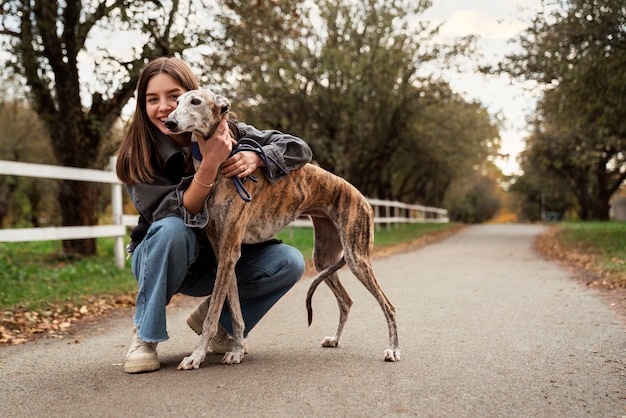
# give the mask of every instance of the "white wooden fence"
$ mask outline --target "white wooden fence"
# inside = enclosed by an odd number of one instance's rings
[[[112,225],[60,227],[23,228],[15,229],[0,229],[0,242],[20,242],[54,240],[84,239],[102,237],[115,237],[115,264],[120,268],[124,266],[125,252],[124,240],[126,236],[127,228],[135,226],[139,215],[124,215],[123,210],[123,193],[122,186],[115,173],[115,157],[111,157],[110,162],[111,171],[105,171],[9,161],[0,160],[0,174],[30,177],[93,182],[111,184],[112,206]],[[415,205],[411,205],[399,202],[375,199],[368,199],[375,212],[375,223],[379,225],[384,224],[389,228],[392,224],[422,222],[449,222],[448,213],[445,209]],[[299,219],[293,222],[293,226],[312,226],[310,220]]]

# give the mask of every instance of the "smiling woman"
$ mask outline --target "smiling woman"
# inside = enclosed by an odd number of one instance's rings
[[[163,134],[168,135],[173,139],[181,146],[190,146],[190,137],[179,134],[174,134],[165,126],[165,122],[168,116],[177,106],[177,98],[187,91],[175,81],[176,80],[167,74],[161,73],[151,78],[148,84],[146,94],[146,112],[149,119]]]
[[[192,296],[210,297],[216,279],[217,261],[204,230],[208,223],[207,196],[211,193],[218,171],[225,176],[231,176],[233,170],[242,174],[241,167],[257,166],[260,158],[256,152],[244,151],[230,156],[235,140],[230,136],[228,113],[221,116],[218,127],[209,138],[198,138],[198,145],[202,160],[195,170],[192,162],[190,133],[174,133],[167,128],[165,121],[178,106],[178,100],[184,93],[199,88],[191,69],[178,58],[159,58],[147,64],[137,84],[137,106],[126,136],[120,147],[117,163],[117,172],[140,216],[139,224],[131,234],[132,269],[138,285],[137,303],[135,308],[133,338],[125,360],[125,372],[130,373],[152,372],[161,368],[157,353],[157,344],[168,339],[166,323],[166,307],[175,293],[181,293]],[[237,265],[237,279],[246,335],[268,311],[300,278],[304,270],[304,259],[296,249],[276,241],[267,241],[249,248],[242,247]],[[242,123],[230,121],[237,126],[238,139],[254,139],[276,163],[266,168],[270,178],[279,179],[310,161],[311,151],[302,139],[276,131],[262,131]],[[232,348],[232,322],[228,311],[220,316],[218,331],[211,341],[212,351],[227,353]],[[195,330],[196,318],[205,318],[208,303],[204,302],[190,316],[190,326]]]

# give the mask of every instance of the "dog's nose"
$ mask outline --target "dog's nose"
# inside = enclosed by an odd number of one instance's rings
[[[177,128],[177,124],[176,120],[172,119],[173,118],[169,118],[164,122],[166,127],[171,131],[175,130]]]

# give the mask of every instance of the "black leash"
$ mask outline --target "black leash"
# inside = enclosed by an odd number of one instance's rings
[[[234,155],[239,152],[246,151],[251,151],[257,153],[263,162],[264,164],[263,170],[268,178],[271,178],[269,167],[269,162],[274,163],[285,175],[289,173],[281,167],[276,160],[267,155],[260,144],[258,142],[248,138],[242,138],[237,144],[235,148],[232,151],[229,157]],[[258,182],[258,179],[254,175],[250,175],[242,179],[241,179],[236,176],[231,177],[238,193],[243,200],[247,202],[251,201],[252,197],[243,184],[243,181],[248,178],[254,182]]]
[[[257,153],[263,162],[264,164],[263,170],[268,178],[271,178],[269,167],[269,162],[274,163],[285,175],[289,173],[281,167],[276,160],[267,155],[260,144],[258,142],[248,138],[242,138],[231,152],[229,158],[239,152],[246,151],[251,151]],[[242,182],[249,178],[252,182],[258,182],[258,180],[255,176],[250,175],[242,179],[238,178],[236,175],[231,177],[238,193],[243,200],[249,202],[253,199]],[[201,162],[202,158],[197,142],[192,142],[192,157]]]

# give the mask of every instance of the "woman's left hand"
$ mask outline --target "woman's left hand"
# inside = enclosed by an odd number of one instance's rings
[[[221,166],[220,173],[228,178],[235,176],[239,178],[243,178],[253,173],[257,168],[265,166],[260,157],[256,152],[250,151],[243,151],[235,154],[223,162]]]

